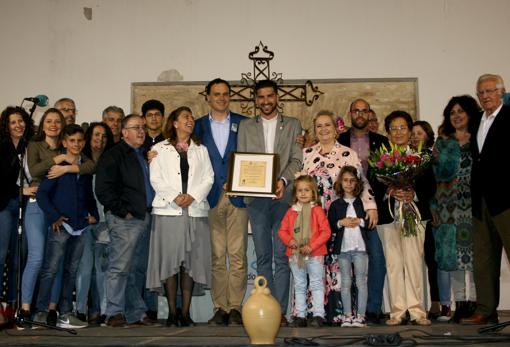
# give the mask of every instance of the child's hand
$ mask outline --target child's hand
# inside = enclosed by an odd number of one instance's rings
[[[356,227],[360,225],[360,219],[355,217],[347,217],[345,218],[340,220],[340,225],[341,225],[348,228],[352,228]]]
[[[298,248],[298,244],[296,240],[295,239],[291,239],[289,243],[289,247],[292,249],[296,249]]]
[[[52,224],[52,228],[53,232],[58,233],[60,232],[60,229],[63,223],[69,219],[61,215],[58,220],[53,223]]]
[[[96,224],[97,222],[96,218],[94,216],[90,215],[86,217],[88,222],[88,224]]]
[[[312,251],[312,250],[311,246],[307,245],[305,245],[300,248],[300,253],[304,255],[309,255]]]

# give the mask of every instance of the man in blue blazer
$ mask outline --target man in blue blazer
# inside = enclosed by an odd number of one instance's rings
[[[227,81],[217,78],[209,82],[206,88],[207,100],[211,111],[206,115],[196,120],[194,132],[203,144],[207,147],[214,173],[214,182],[208,197],[210,207],[209,216],[209,222],[211,234],[212,268],[212,285],[211,292],[215,313],[208,323],[212,325],[242,325],[241,306],[247,286],[247,239],[248,217],[245,205],[241,197],[229,197],[225,195],[224,185],[227,179],[229,163],[231,153],[236,151],[239,123],[247,117],[229,111],[230,94],[231,88]],[[229,267],[225,266],[228,260]]]
[[[279,303],[283,314],[286,312],[288,303],[290,270],[285,252],[286,248],[277,234],[281,221],[291,202],[292,188],[295,175],[302,167],[302,149],[298,141],[302,131],[301,124],[297,118],[284,116],[278,113],[278,88],[276,82],[269,80],[261,80],[255,85],[256,103],[262,115],[240,122],[238,141],[238,151],[243,152],[268,153],[278,153],[279,164],[276,198],[245,198],[251,227],[257,260],[257,273],[266,277],[271,291]],[[281,317],[281,325],[286,327],[287,323],[285,315]],[[274,276],[272,265],[274,260],[275,267]]]

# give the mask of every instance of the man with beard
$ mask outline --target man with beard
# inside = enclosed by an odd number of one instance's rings
[[[351,121],[351,126],[348,131],[340,134],[338,140],[341,144],[349,147],[356,151],[361,161],[364,175],[366,176],[375,194],[376,202],[378,209],[378,220],[374,223],[383,224],[391,223],[392,219],[387,206],[382,202],[387,188],[374,178],[368,166],[368,159],[371,151],[381,148],[382,143],[389,147],[389,140],[384,136],[368,130],[369,121],[370,107],[368,102],[362,99],[357,99],[351,103],[348,114]],[[386,272],[386,268],[385,259],[381,242],[379,237],[377,231],[373,230],[367,234],[367,245],[369,256],[368,281],[368,296],[366,317],[368,323],[379,324],[382,314],[381,310],[382,304],[384,283]]]
[[[241,152],[264,153],[275,153],[279,155],[279,167],[276,194],[275,198],[252,197],[244,199],[247,206],[249,220],[251,224],[254,244],[257,260],[257,272],[266,278],[272,293],[278,301],[282,309],[281,326],[288,325],[285,315],[288,303],[290,271],[287,258],[285,254],[286,248],[277,234],[281,222],[289,206],[291,200],[293,181],[296,173],[301,169],[303,156],[301,147],[296,140],[302,132],[301,124],[298,119],[281,115],[277,111],[278,99],[278,88],[276,82],[269,80],[261,80],[256,83],[255,88],[256,102],[261,114],[250,119],[242,121],[239,126],[237,151]],[[272,269],[273,259],[275,264],[274,276]]]

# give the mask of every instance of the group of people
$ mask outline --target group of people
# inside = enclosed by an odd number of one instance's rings
[[[19,328],[27,328],[26,320],[73,328],[103,324],[112,327],[157,325],[157,295],[166,295],[169,311],[166,326],[195,326],[189,310],[194,295],[210,288],[214,311],[208,325],[242,325],[241,309],[247,285],[247,258],[248,222],[251,226],[258,274],[264,276],[282,311],[281,326],[288,326],[289,293],[295,293],[291,305],[292,326],[321,326],[325,323],[347,327],[360,327],[383,320],[383,290],[386,277],[390,304],[387,325],[400,325],[408,321],[427,326],[435,319],[471,324],[495,323],[498,318],[500,260],[503,247],[510,252],[510,240],[505,232],[510,226],[510,206],[496,194],[507,191],[502,171],[496,168],[510,109],[500,101],[505,89],[501,76],[488,74],[480,77],[475,87],[480,105],[469,95],[453,96],[446,106],[437,139],[429,123],[414,120],[406,111],[396,110],[383,119],[387,137],[378,133],[378,119],[366,99],[353,100],[348,111],[351,127],[339,129],[337,119],[331,111],[320,111],[313,119],[314,140],[308,147],[298,118],[282,115],[278,110],[278,85],[272,80],[258,81],[253,89],[260,115],[249,118],[230,111],[230,83],[219,78],[209,82],[205,89],[210,112],[197,120],[187,105],[174,109],[165,121],[165,105],[154,99],[144,103],[140,114],[125,115],[122,109],[113,105],[103,110],[103,122],[91,123],[86,131],[76,124],[76,107],[73,99],[61,99],[45,112],[35,133],[31,119],[21,107],[6,107],[0,118],[1,180],[8,183],[0,199],[0,262],[2,270],[9,254],[10,273],[5,308],[1,306],[0,319],[4,321],[14,314],[16,306],[15,273],[18,266],[22,267],[21,298],[18,315]],[[276,197],[239,197],[225,193],[230,157],[233,152],[278,153]],[[433,163],[409,188],[391,187],[377,180],[368,162],[370,152],[390,143],[410,151],[424,148],[432,153]],[[394,218],[401,204],[414,202],[421,213],[421,225],[415,236],[404,236]],[[24,208],[24,233],[27,251],[22,265],[17,263],[16,224],[20,202]],[[427,268],[432,305],[426,312],[424,273]],[[73,290],[76,289],[76,310],[73,310]]]

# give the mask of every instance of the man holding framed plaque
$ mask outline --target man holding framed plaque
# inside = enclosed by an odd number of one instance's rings
[[[211,235],[212,269],[212,278],[211,295],[215,312],[213,317],[208,321],[208,325],[229,325],[234,326],[242,324],[241,307],[247,285],[247,245],[248,215],[242,197],[230,197],[225,194],[224,187],[227,178],[229,159],[231,155],[236,149],[239,123],[247,117],[229,111],[230,93],[230,86],[228,82],[217,77],[206,85],[207,101],[210,107],[210,113],[196,120],[194,132],[203,144],[207,147],[214,173],[214,182],[207,198],[210,206],[209,215],[209,223]]]
[[[288,208],[291,201],[292,185],[295,175],[302,167],[302,148],[296,140],[301,134],[302,130],[301,125],[298,119],[278,114],[278,88],[276,82],[269,80],[261,80],[255,84],[256,103],[261,115],[241,122],[239,126],[238,143],[237,151],[249,156],[237,161],[239,169],[233,168],[233,175],[243,175],[237,184],[240,188],[245,187],[267,189],[268,179],[275,191],[265,195],[260,195],[255,192],[251,197],[249,192],[245,192],[245,199],[252,231],[257,261],[257,273],[266,277],[272,293],[278,301],[284,314],[287,310],[289,293],[289,279],[290,271],[285,253],[286,248],[277,235],[280,223]],[[282,326],[287,325],[287,320],[282,313]],[[274,276],[272,269],[273,259],[275,264]],[[257,172],[265,176],[256,178]]]

